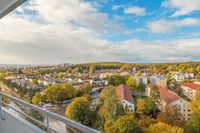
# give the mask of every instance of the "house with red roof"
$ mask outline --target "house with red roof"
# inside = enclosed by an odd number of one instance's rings
[[[177,94],[171,91],[164,87],[156,85],[157,84],[149,84],[146,89],[146,95],[150,97],[151,97],[151,92],[152,88],[156,87],[159,94],[159,98],[158,100],[157,107],[162,111],[164,111],[166,105],[170,105],[178,107],[181,113],[185,119],[186,120],[188,120],[190,117],[191,112],[190,109],[190,103],[187,101],[178,96]]]
[[[122,85],[117,86],[115,89],[115,93],[118,99],[123,105],[124,108],[128,108],[130,110],[134,112],[135,109],[134,102],[131,91],[130,90],[127,86],[122,84]]]
[[[197,91],[200,90],[200,84],[193,83],[187,82],[181,84],[181,89],[183,90],[183,94],[187,96],[189,99],[194,100],[196,96]]]

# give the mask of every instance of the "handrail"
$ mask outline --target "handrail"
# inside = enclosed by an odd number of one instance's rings
[[[46,110],[31,104],[21,100],[17,98],[4,93],[0,92],[0,111],[2,107],[1,107],[2,105],[1,96],[4,96],[11,100],[16,102],[22,105],[30,108],[44,114],[45,116],[53,118],[62,122],[68,125],[81,131],[85,133],[101,133],[101,132],[86,126],[76,122],[65,117],[61,116],[57,114]]]

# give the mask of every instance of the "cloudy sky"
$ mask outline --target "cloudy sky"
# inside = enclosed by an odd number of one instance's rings
[[[200,61],[200,0],[114,0],[30,0],[4,18],[0,20],[0,64],[49,64],[69,62],[70,63],[79,63],[103,61],[116,61],[134,63],[152,63],[165,62],[188,61]]]

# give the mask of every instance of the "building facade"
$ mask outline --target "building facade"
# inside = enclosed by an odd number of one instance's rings
[[[190,102],[187,101],[183,99],[173,92],[169,90],[168,89],[161,86],[159,86],[155,84],[149,84],[146,89],[146,95],[150,97],[151,97],[151,92],[152,88],[156,86],[158,90],[159,95],[158,104],[157,102],[157,107],[162,111],[164,111],[166,106],[169,105],[176,106],[179,110],[185,120],[188,120],[189,119],[191,114],[190,107]]]
[[[115,93],[118,99],[122,104],[124,108],[128,108],[130,110],[134,112],[135,110],[134,101],[131,94],[132,94],[130,90],[129,90],[127,86],[122,84],[122,85],[117,86],[115,89]]]
[[[195,99],[197,91],[200,90],[200,84],[193,83],[187,82],[186,82],[181,84],[181,88],[183,92],[183,94],[189,98],[191,100],[195,100],[196,98]]]

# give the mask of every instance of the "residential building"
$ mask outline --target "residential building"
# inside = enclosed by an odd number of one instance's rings
[[[148,83],[147,77],[145,76],[141,76],[139,77],[135,77],[136,83],[139,84],[143,84],[147,85]]]
[[[199,89],[200,91],[200,84],[190,83],[191,82],[186,82],[181,84],[181,89],[183,90],[183,94],[187,96],[189,99],[194,100],[196,95],[196,93]]]
[[[150,78],[150,82],[155,84],[157,80],[157,77],[160,75],[152,75]]]
[[[183,73],[177,73],[174,75],[174,79],[178,82],[180,82],[185,79],[185,77]]]
[[[127,70],[125,71],[120,72],[120,75],[123,76],[130,75],[131,74],[130,71]]]
[[[168,89],[161,86],[159,86],[155,84],[149,84],[146,89],[146,95],[150,97],[151,92],[152,88],[156,86],[158,89],[158,90],[160,97],[158,100],[157,106],[161,111],[165,111],[164,110],[166,106],[167,105],[172,106],[170,105],[174,106],[178,107],[178,108],[185,120],[188,120],[190,117],[191,112],[190,109],[190,103],[187,101],[183,99],[173,92],[169,90]]]
[[[158,86],[167,87],[167,78],[166,80],[165,76],[159,75],[158,77],[157,75],[156,82],[156,83]]]
[[[194,80],[193,83],[195,84],[199,84],[200,86],[200,80]]]
[[[192,73],[185,73],[185,78],[188,79],[194,79],[194,74]]]
[[[181,82],[182,80],[189,79],[193,79],[194,78],[194,74],[192,73],[183,73],[177,72],[174,76],[174,77],[177,82]]]
[[[127,86],[122,84],[123,85],[120,85],[115,88],[115,92],[117,97],[123,105],[124,108],[128,108],[130,110],[134,112],[135,109],[133,97],[132,97],[130,89],[129,90]]]

